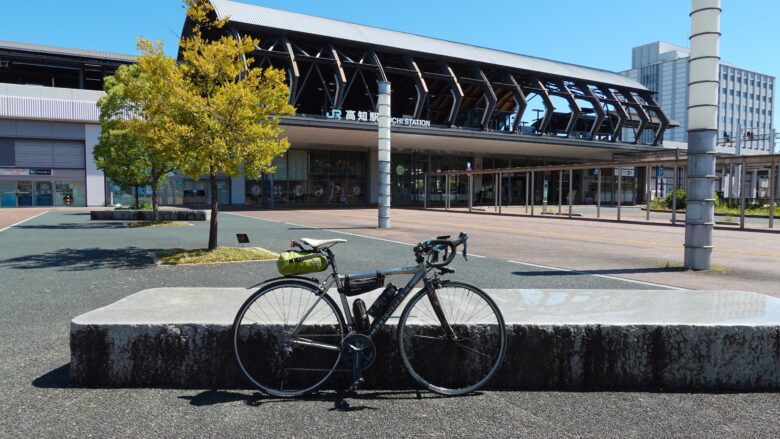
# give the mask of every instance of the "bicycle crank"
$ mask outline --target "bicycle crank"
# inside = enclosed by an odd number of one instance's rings
[[[372,365],[376,356],[376,349],[374,343],[371,338],[365,335],[356,333],[353,333],[346,336],[341,343],[341,356],[342,362],[348,367],[353,369],[357,363],[359,369],[366,369]]]
[[[361,374],[361,370],[371,366],[375,358],[375,346],[371,338],[365,335],[356,333],[351,333],[342,340],[341,347],[341,357],[343,362],[352,369],[352,383],[346,392],[354,392],[363,381]]]

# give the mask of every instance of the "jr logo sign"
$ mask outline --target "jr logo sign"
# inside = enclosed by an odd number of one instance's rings
[[[325,114],[328,119],[335,119],[339,120],[342,119],[342,110],[338,109],[333,109],[329,112]]]

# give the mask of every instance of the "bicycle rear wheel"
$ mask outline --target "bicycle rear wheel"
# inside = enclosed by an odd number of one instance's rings
[[[506,331],[502,314],[492,299],[481,289],[465,283],[444,281],[431,298],[425,288],[416,294],[404,310],[399,320],[398,335],[400,352],[405,366],[415,380],[433,392],[450,396],[461,395],[475,391],[488,382],[498,369],[505,355],[506,347]],[[442,322],[442,316],[452,330],[452,335]]]
[[[339,364],[340,356],[340,343],[345,334],[346,326],[342,315],[335,303],[327,294],[320,295],[316,286],[301,281],[285,280],[265,286],[252,295],[240,308],[233,325],[234,352],[240,369],[251,383],[268,394],[281,397],[293,397],[305,395],[316,390],[327,380]]]

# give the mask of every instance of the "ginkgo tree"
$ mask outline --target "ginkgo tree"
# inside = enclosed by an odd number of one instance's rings
[[[281,69],[253,67],[252,53],[260,42],[251,37],[237,38],[223,30],[228,20],[215,19],[213,8],[208,0],[185,0],[188,18],[192,24],[191,32],[180,40],[180,59],[179,67],[184,86],[171,110],[181,125],[181,136],[177,145],[180,170],[193,178],[208,176],[211,192],[211,219],[208,247],[211,251],[218,246],[218,175],[235,176],[243,171],[247,175],[258,175],[263,172],[273,172],[272,160],[288,151],[289,145],[279,125],[280,117],[294,114],[294,108],[288,103],[289,89],[285,83],[285,74]]]
[[[93,153],[97,166],[104,171],[105,175],[121,185],[140,186],[151,186],[154,220],[158,220],[159,200],[159,188],[166,176],[178,166],[178,143],[185,127],[181,125],[171,103],[181,101],[180,95],[185,86],[181,72],[174,59],[164,55],[161,44],[154,44],[145,39],[139,39],[138,47],[142,54],[133,65],[121,66],[114,75],[106,78],[104,89],[106,94],[97,101],[100,112],[101,134]]]

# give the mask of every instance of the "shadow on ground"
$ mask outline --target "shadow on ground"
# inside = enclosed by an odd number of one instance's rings
[[[100,229],[123,229],[128,227],[125,222],[102,222],[100,223],[65,223],[41,225],[25,225],[15,226],[19,229],[36,230],[77,230]]]
[[[291,399],[278,398],[255,392],[250,394],[233,391],[219,390],[209,390],[193,395],[183,395],[178,398],[189,401],[191,405],[198,407],[210,406],[224,403],[243,402],[247,405],[256,406],[268,403],[284,403],[300,401],[326,402],[333,403],[333,407],[328,411],[349,411],[378,410],[378,408],[361,404],[369,401],[388,400],[407,400],[441,398],[441,396],[425,392],[421,393],[414,391],[362,391],[343,397],[337,392],[318,392],[312,395]],[[464,397],[480,395],[480,392],[470,395]]]
[[[57,268],[63,271],[79,271],[105,269],[142,269],[154,265],[155,261],[153,254],[161,250],[153,249],[144,249],[133,247],[110,249],[95,248],[77,249],[67,248],[46,253],[27,255],[0,261],[0,265],[15,269],[36,269]]]
[[[35,379],[32,383],[33,387],[40,388],[55,389],[70,388],[74,387],[70,382],[69,374],[70,368],[70,362],[45,374]]]
[[[287,230],[377,230],[377,227],[367,226],[357,226],[353,227],[321,227],[323,228],[315,227],[291,227]]]
[[[672,267],[668,268],[662,267],[657,268],[637,268],[615,269],[586,270],[570,271],[547,270],[531,271],[516,271],[511,274],[519,276],[533,277],[556,276],[580,276],[603,275],[631,274],[652,273],[665,273],[682,272],[686,270],[681,267]]]

